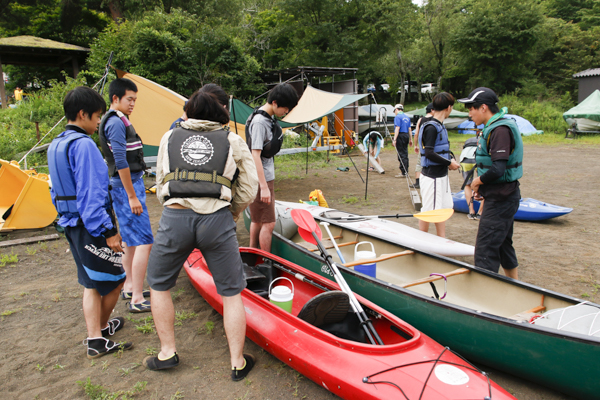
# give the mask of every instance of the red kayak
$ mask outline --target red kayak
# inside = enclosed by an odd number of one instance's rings
[[[246,336],[281,361],[343,399],[470,400],[516,399],[490,379],[484,372],[387,311],[357,295],[358,300],[365,310],[384,345],[372,345],[366,340],[363,328],[347,302],[347,294],[340,291],[337,284],[295,264],[266,252],[249,248],[240,248],[248,287],[242,293],[247,319]],[[223,310],[222,299],[217,293],[212,277],[200,252],[195,250],[185,264],[185,269],[193,285],[207,302],[221,314]],[[278,277],[288,278],[293,284],[292,313],[288,312],[268,300],[271,282]],[[286,279],[279,279],[276,284],[291,287]]]

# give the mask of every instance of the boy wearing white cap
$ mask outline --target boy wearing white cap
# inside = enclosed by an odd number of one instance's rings
[[[395,131],[393,143],[396,148],[399,162],[400,162],[400,166],[399,166],[401,173],[394,177],[406,177],[408,174],[409,161],[408,156],[408,145],[412,145],[412,134],[410,117],[403,113],[403,104],[396,104],[394,109],[395,117],[394,121]]]

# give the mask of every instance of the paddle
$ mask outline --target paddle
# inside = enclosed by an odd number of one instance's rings
[[[362,307],[347,284],[336,265],[331,261],[331,257],[327,252],[320,240],[321,232],[316,222],[310,213],[306,210],[298,209],[293,209],[291,213],[292,218],[299,228],[299,234],[307,241],[318,246],[322,256],[333,274],[336,281],[340,287],[349,297],[352,308],[359,320],[371,344],[377,344],[384,345],[372,324],[370,320],[366,315]]]
[[[353,217],[331,217],[321,216],[324,218],[334,221],[348,221],[366,219],[374,219],[411,217],[416,218],[425,222],[433,223],[437,223],[444,222],[450,218],[453,215],[454,211],[453,209],[439,209],[413,214],[406,214],[384,215],[355,216]]]

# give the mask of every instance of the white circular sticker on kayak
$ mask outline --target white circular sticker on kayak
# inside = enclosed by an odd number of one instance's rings
[[[446,384],[453,385],[463,385],[469,382],[469,376],[465,372],[458,368],[451,365],[443,364],[435,367],[435,374],[438,379],[442,382]]]

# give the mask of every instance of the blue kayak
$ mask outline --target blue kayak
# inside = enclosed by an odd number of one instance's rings
[[[526,221],[538,221],[545,220],[561,216],[569,213],[574,210],[571,208],[563,207],[551,204],[545,203],[541,201],[530,198],[525,198],[520,200],[520,204],[517,212],[515,215],[515,220]],[[459,212],[466,213],[470,212],[465,198],[464,191],[461,191],[453,194],[454,210]],[[474,200],[474,209],[476,213],[479,208],[479,202]]]

